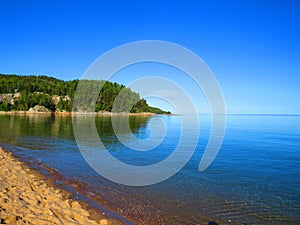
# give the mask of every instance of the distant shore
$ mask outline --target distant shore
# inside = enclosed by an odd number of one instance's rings
[[[106,112],[108,111],[100,112],[39,112],[21,111],[0,111],[0,115],[6,115],[4,114],[11,115],[63,115],[67,116],[80,115],[88,115],[107,116],[123,116],[121,115],[128,116],[146,116],[150,117],[156,115],[158,115],[157,114],[149,112],[133,113],[122,112],[118,113],[114,112]],[[168,115],[173,115],[171,114],[165,114]]]
[[[0,216],[1,224],[83,224],[118,225],[123,223],[113,219],[106,218],[100,213],[92,215],[83,206],[80,202],[68,199],[68,193],[65,191],[57,188],[49,182],[45,181],[45,177],[37,172],[31,169],[25,164],[16,159],[11,153],[4,150],[0,146]]]

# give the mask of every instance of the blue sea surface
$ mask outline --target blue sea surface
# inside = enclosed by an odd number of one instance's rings
[[[72,117],[61,116],[13,115],[0,115],[0,145],[14,152],[16,156],[24,159],[32,158],[54,169],[68,179],[85,185],[80,191],[87,197],[103,203],[107,207],[125,217],[132,218],[137,224],[206,224],[213,222],[224,224],[300,224],[300,116],[294,115],[227,115],[227,127],[223,143],[219,153],[208,169],[202,172],[198,171],[199,163],[209,139],[211,124],[209,115],[199,115],[200,135],[195,151],[188,163],[176,174],[170,178],[160,183],[143,187],[133,187],[117,184],[102,177],[91,168],[82,156],[75,141],[72,125]],[[166,131],[163,141],[156,147],[149,151],[135,151],[126,146],[119,141],[113,130],[110,117],[96,117],[95,121],[99,135],[107,150],[115,157],[121,161],[133,165],[141,166],[153,164],[165,159],[173,152],[181,137],[181,116],[156,116],[151,118],[145,117],[129,117],[129,123],[131,130],[135,137],[145,141],[155,132],[161,133],[162,129],[158,126],[150,126],[154,119],[163,120]],[[118,136],[128,142],[132,141],[129,132],[125,130]],[[197,138],[196,130],[191,125],[189,139]],[[128,123],[128,117],[120,118],[120,125],[125,118]],[[137,142],[130,143],[137,146],[141,143]],[[94,151],[92,148],[85,151]]]

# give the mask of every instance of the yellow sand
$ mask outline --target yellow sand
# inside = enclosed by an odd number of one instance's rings
[[[36,224],[41,225],[45,224],[49,225],[56,224],[78,224],[87,225],[100,224],[105,225],[120,224],[120,222],[104,218],[101,218],[96,221],[90,219],[90,214],[87,210],[83,209],[79,202],[66,199],[65,195],[59,190],[49,185],[35,172],[29,169],[26,165],[18,161],[11,153],[4,151],[0,146],[0,224]]]

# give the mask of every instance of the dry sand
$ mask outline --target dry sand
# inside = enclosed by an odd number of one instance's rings
[[[0,146],[0,224],[36,224],[41,225],[45,224],[49,225],[56,224],[76,224],[89,225],[98,224],[105,225],[120,224],[120,222],[105,218],[100,216],[97,220],[91,220],[89,211],[85,210],[79,202],[67,199],[65,194],[60,190],[46,183],[41,176],[37,172],[33,171],[23,163],[19,161],[9,152],[4,151]]]

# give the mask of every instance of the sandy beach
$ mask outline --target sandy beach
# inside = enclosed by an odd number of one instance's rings
[[[65,192],[49,184],[44,180],[42,175],[31,169],[22,162],[18,161],[11,153],[4,150],[0,147],[0,224],[39,224],[37,225],[50,224],[90,224],[88,225],[98,224],[105,225],[122,224],[118,221],[106,218],[103,215],[91,216],[89,211],[83,208],[83,207],[79,202],[68,199]]]

